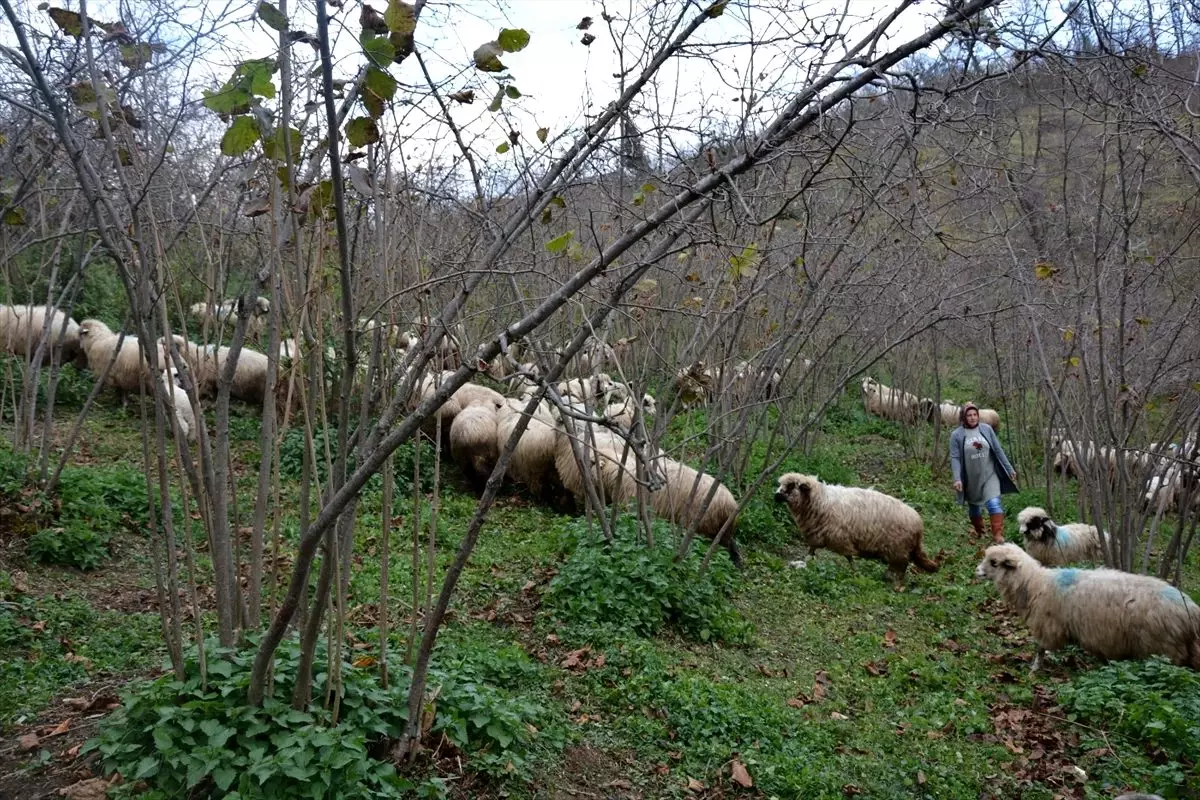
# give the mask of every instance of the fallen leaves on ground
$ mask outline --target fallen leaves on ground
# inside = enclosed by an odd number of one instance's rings
[[[736,783],[744,788],[751,788],[753,785],[753,781],[745,766],[738,759],[734,759],[731,764],[731,779]]]

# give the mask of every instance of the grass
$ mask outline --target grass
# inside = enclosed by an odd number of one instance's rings
[[[448,791],[460,797],[568,797],[571,790],[663,797],[695,797],[689,786],[735,793],[734,768],[744,767],[763,797],[909,797],[1100,798],[1134,787],[1177,798],[1200,797],[1195,737],[1200,729],[1200,687],[1187,672],[1161,663],[1101,666],[1074,650],[1055,655],[1035,682],[1027,673],[1032,648],[1022,627],[999,604],[989,586],[970,579],[978,557],[945,476],[906,455],[903,430],[867,417],[851,398],[830,413],[812,450],[789,457],[780,470],[812,471],[827,480],[874,486],[911,502],[926,520],[926,551],[946,551],[946,564],[937,575],[910,575],[908,592],[894,593],[881,565],[820,553],[799,570],[787,564],[804,553],[768,487],[747,503],[739,528],[747,567],[701,600],[724,605],[745,635],[704,638],[697,627],[620,610],[642,593],[671,609],[693,601],[694,574],[665,587],[651,580],[660,572],[578,549],[587,524],[551,512],[510,491],[490,515],[453,602],[436,657],[480,685],[483,699],[498,691],[544,713],[518,767],[509,771],[491,748],[466,756],[467,774],[450,782]],[[113,563],[92,576],[19,562],[0,565],[0,726],[16,734],[19,723],[96,676],[151,673],[163,660],[157,614],[102,611],[88,582],[113,580],[146,588],[146,547],[120,534]],[[370,486],[362,498],[349,611],[353,638],[367,645],[376,641],[373,610],[380,589],[380,497]],[[391,571],[392,663],[404,657],[413,584],[409,565],[413,511],[407,490],[397,496]],[[105,402],[86,426],[83,463],[120,462],[141,469],[136,415]],[[458,546],[475,503],[448,470],[440,508],[434,591]],[[237,460],[254,465],[258,439],[251,416],[235,423]],[[1011,532],[1018,508],[1044,499],[1036,490],[1005,498]],[[671,434],[682,443],[702,421],[692,411]],[[563,603],[562,585],[594,604]],[[15,592],[11,575],[26,571],[27,592]],[[72,575],[74,591],[39,592],[39,585],[67,586]],[[285,452],[289,469],[299,469],[294,443]],[[1186,577],[1200,577],[1194,552]],[[294,540],[294,519],[282,528]],[[771,455],[756,451],[752,464]]]

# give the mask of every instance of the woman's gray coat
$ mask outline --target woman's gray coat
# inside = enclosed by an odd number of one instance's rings
[[[1015,493],[1019,490],[1010,476],[1014,470],[990,425],[981,422],[976,426],[981,435],[988,443],[992,460],[1000,480],[1001,494]],[[957,493],[956,498],[959,503],[963,503],[966,486],[965,473],[963,469],[966,429],[961,425],[951,433],[949,445],[950,463],[953,481],[963,481],[963,490]]]

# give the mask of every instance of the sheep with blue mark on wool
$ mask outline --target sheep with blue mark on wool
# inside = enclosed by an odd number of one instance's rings
[[[1200,607],[1179,589],[1157,578],[1109,569],[1047,569],[1014,543],[990,546],[976,570],[976,576],[992,580],[1004,600],[1023,619],[1038,647],[1030,671],[1038,670],[1044,653],[1071,643],[1107,660],[1139,659],[1162,654],[1176,664],[1200,670]]]
[[[1037,507],[1027,507],[1018,513],[1018,527],[1024,538],[1027,552],[1045,566],[1056,566],[1079,561],[1104,561],[1104,535],[1096,526],[1080,523],[1056,524],[1044,509]]]

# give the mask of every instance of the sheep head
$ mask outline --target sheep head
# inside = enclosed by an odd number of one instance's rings
[[[918,412],[919,416],[930,422],[934,422],[938,411],[938,406],[931,398],[923,398],[918,405]]]
[[[817,477],[795,473],[786,473],[779,478],[775,498],[776,502],[786,502],[789,506],[801,508],[809,504],[813,495],[819,492],[820,481]]]
[[[95,319],[88,319],[80,323],[79,335],[86,350],[88,342],[102,336],[111,335],[113,332],[106,324],[99,320]]]
[[[1027,507],[1018,513],[1018,527],[1022,535],[1040,541],[1049,542],[1054,540],[1056,527],[1045,510],[1038,507]]]
[[[1018,546],[1011,543],[1005,543],[988,547],[982,560],[975,570],[976,577],[986,578],[995,582],[999,580],[1005,575],[1019,569],[1024,561],[1031,558]]]

